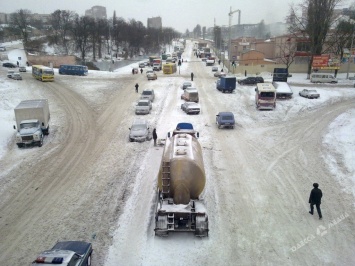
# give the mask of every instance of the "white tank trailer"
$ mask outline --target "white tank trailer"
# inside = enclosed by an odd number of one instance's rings
[[[204,188],[206,180],[201,146],[195,136],[195,130],[182,130],[176,129],[173,134],[166,139],[162,160],[158,176],[157,204],[155,220],[155,235],[160,236],[167,236],[171,232],[194,232],[195,236],[203,237],[208,235],[208,218],[203,202],[198,199]]]

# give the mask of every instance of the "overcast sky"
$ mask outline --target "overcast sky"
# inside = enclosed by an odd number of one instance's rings
[[[162,18],[163,27],[171,27],[183,33],[188,29],[192,31],[197,24],[208,27],[213,27],[215,18],[217,25],[229,25],[229,19],[228,14],[232,6],[232,11],[241,10],[241,24],[252,24],[259,23],[262,19],[267,24],[274,22],[284,22],[289,10],[291,4],[297,5],[304,0],[203,0],[79,0],[57,0],[0,0],[0,12],[11,13],[21,9],[28,9],[33,13],[48,14],[53,12],[58,9],[74,11],[80,15],[84,15],[86,10],[93,6],[98,5],[106,7],[108,18],[112,17],[114,9],[118,17],[122,17],[126,20],[133,19],[140,21],[147,27],[147,18],[159,16]],[[233,15],[232,25],[238,23],[238,12]]]

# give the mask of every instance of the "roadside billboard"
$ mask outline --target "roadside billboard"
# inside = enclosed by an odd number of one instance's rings
[[[340,69],[340,62],[339,58],[333,57],[332,57],[329,55],[316,55],[318,56],[313,56],[312,67],[312,69],[317,70],[319,69],[324,70],[333,70]]]

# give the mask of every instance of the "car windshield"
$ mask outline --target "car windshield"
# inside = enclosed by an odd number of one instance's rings
[[[33,123],[22,123],[20,126],[21,129],[28,128],[30,128],[37,127],[37,123],[35,122],[31,122]]]
[[[308,90],[308,92],[313,93],[317,93],[317,91],[315,90]]]
[[[53,75],[54,74],[53,70],[44,70],[43,73],[49,75]]]
[[[131,128],[132,132],[133,131],[143,130],[147,128],[146,127],[144,124],[134,124]]]
[[[148,106],[148,102],[138,102],[138,106]]]
[[[150,95],[153,93],[150,91],[143,91],[142,94],[145,95]]]

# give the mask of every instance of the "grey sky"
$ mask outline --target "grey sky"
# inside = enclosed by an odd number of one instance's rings
[[[22,0],[10,1],[0,0],[0,12],[10,13],[20,9],[28,9],[33,13],[47,14],[53,12],[58,9],[74,11],[80,15],[84,15],[85,11],[96,5],[105,6],[107,11],[108,18],[112,16],[115,9],[117,17],[122,17],[126,20],[134,18],[136,20],[141,21],[146,27],[147,23],[147,18],[159,16],[162,17],[163,27],[172,27],[181,32],[185,32],[187,29],[192,30],[199,23],[201,26],[212,27],[216,18],[216,25],[228,25],[229,21],[228,15],[231,6],[233,10],[241,10],[241,24],[258,23],[264,18],[265,23],[279,22],[283,22],[289,11],[290,4],[298,5],[304,0],[208,0],[99,0],[81,0],[77,1],[69,0]],[[233,14],[232,24],[237,24],[238,20],[238,13]]]

